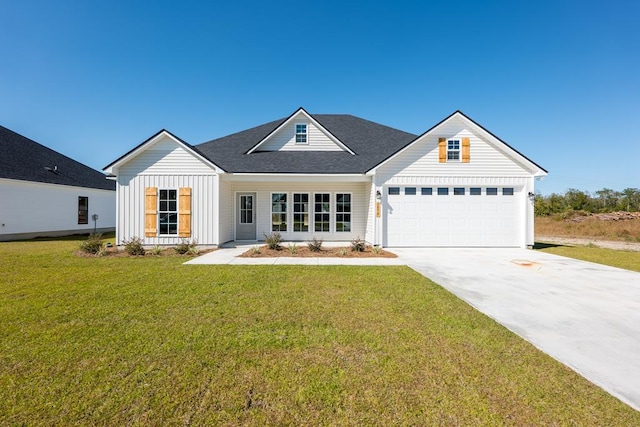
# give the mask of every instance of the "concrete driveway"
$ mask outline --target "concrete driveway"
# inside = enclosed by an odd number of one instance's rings
[[[633,272],[524,249],[395,249],[390,249],[412,268],[426,276],[522,337],[546,353],[565,364],[635,409],[640,411],[640,273]]]

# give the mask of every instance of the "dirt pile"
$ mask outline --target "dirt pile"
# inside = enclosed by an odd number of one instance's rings
[[[566,221],[573,222],[582,222],[588,219],[593,219],[601,221],[622,221],[629,220],[640,219],[640,212],[634,212],[618,211],[620,212],[602,213],[592,213],[585,215],[574,216]]]

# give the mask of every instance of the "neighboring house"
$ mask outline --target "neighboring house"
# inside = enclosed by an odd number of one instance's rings
[[[370,243],[383,246],[488,247],[527,247],[533,244],[533,196],[535,179],[546,175],[546,171],[459,111],[454,113],[418,136],[349,115],[311,115],[301,108],[288,117],[192,147],[164,129],[104,168],[104,172],[116,176],[118,197],[117,242],[140,236],[147,245],[175,244],[186,238],[204,245],[218,245],[226,242],[263,240],[266,233],[279,232],[287,241],[306,241],[315,237],[328,241],[347,241],[360,237]]]
[[[24,239],[42,236],[58,236],[93,232],[95,226],[98,232],[113,231],[115,227],[116,195],[114,182],[108,179],[104,174],[37,143],[6,128],[0,127],[0,241]],[[92,215],[98,215],[97,221],[93,221]]]

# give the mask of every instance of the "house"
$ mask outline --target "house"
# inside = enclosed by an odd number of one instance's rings
[[[115,227],[115,183],[99,172],[4,127],[0,126],[0,241],[24,239],[42,236],[54,236],[89,233],[95,230],[99,232],[113,231]]]
[[[288,117],[194,146],[165,130],[160,131],[103,169],[117,181],[118,205],[116,235],[119,243],[132,237],[141,237],[147,245],[177,244],[183,239],[197,240],[198,244],[217,245],[231,241],[258,241],[271,232],[279,232],[286,241],[306,241],[316,237],[328,241],[348,241],[359,237],[372,244],[388,247],[527,247],[533,244],[533,203],[534,181],[548,174],[545,170],[458,110],[421,135],[415,135],[349,115],[310,114],[301,108]]]

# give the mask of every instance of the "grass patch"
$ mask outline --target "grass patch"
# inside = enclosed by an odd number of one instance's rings
[[[535,248],[543,252],[559,255],[582,260],[611,266],[640,272],[640,252],[609,249],[596,247],[592,245],[586,246],[569,246],[546,244],[536,244]]]
[[[126,425],[422,425],[426,424],[481,425],[507,424],[512,425],[640,425],[640,414],[407,267],[281,266],[182,266],[183,259],[174,257],[86,258],[72,256],[78,245],[76,240],[0,243],[0,425],[66,425],[89,424]]]

